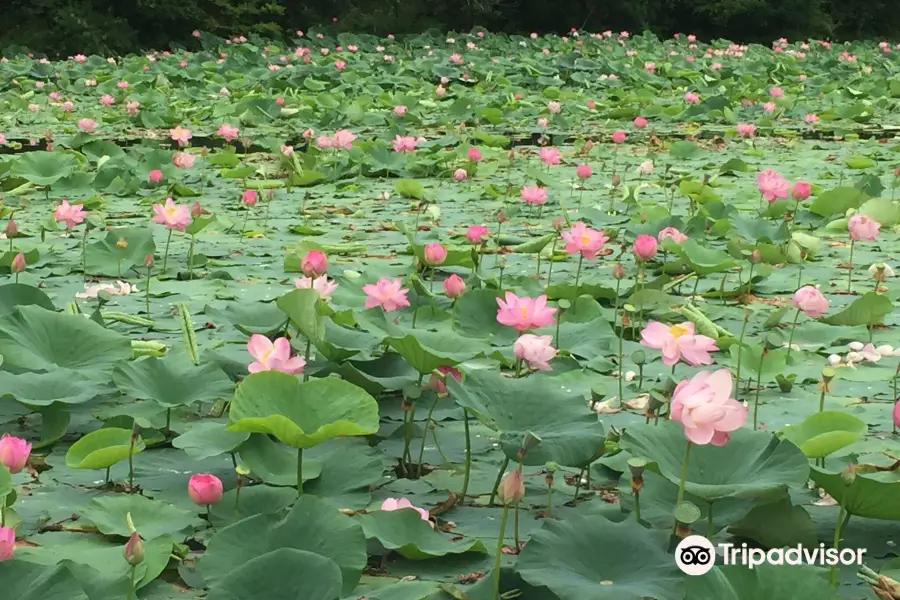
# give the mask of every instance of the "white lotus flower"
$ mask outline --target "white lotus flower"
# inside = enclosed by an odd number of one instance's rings
[[[115,284],[110,283],[104,284],[86,284],[84,292],[75,293],[75,297],[83,299],[92,298],[96,298],[100,292],[105,292],[110,295],[126,295],[138,292],[138,288],[136,286],[123,281],[116,281]]]

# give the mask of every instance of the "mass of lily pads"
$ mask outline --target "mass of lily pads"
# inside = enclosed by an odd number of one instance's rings
[[[898,250],[900,83],[892,44],[775,41],[770,47],[606,32],[513,36],[482,31],[418,36],[325,35],[312,28],[286,43],[194,32],[195,46],[126,56],[82,56],[50,62],[37,52],[0,58],[0,407],[0,587],[4,600],[194,599],[227,600],[663,600],[900,598],[900,455],[897,383],[900,360],[894,254]],[[690,534],[764,550],[794,546],[866,549],[863,565],[718,565],[704,576],[686,576],[676,566],[673,547]]]

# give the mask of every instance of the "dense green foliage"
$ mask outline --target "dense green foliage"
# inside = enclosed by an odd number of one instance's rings
[[[0,30],[0,49],[18,45],[53,55],[98,52],[120,52],[167,47],[172,41],[189,43],[191,31],[197,28],[220,35],[258,34],[264,37],[278,37],[319,25],[346,31],[377,33],[417,33],[435,27],[447,30],[467,30],[475,26],[511,33],[562,32],[574,27],[597,31],[608,29],[636,31],[650,30],[664,37],[678,31],[694,33],[704,39],[725,37],[739,41],[768,41],[785,35],[790,38],[829,37],[844,39],[891,36],[900,28],[900,5],[892,0],[858,0],[850,3],[837,0],[466,0],[462,3],[425,0],[336,0],[36,0],[11,3],[4,16],[17,26]]]

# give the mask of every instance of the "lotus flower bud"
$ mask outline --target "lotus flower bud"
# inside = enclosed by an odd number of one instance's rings
[[[124,556],[126,561],[129,565],[136,566],[143,562],[144,558],[144,548],[139,533],[133,532],[130,537],[124,548]]]
[[[525,488],[521,473],[517,468],[505,475],[498,489],[498,494],[501,501],[507,505],[513,505],[521,501],[525,493]]]
[[[25,271],[27,265],[26,264],[25,258],[23,253],[19,252],[12,261],[11,266],[11,273],[19,273]]]

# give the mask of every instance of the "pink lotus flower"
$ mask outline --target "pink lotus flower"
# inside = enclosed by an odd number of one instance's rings
[[[747,419],[748,408],[731,397],[733,386],[732,376],[728,368],[715,371],[702,371],[689,380],[684,380],[678,384],[674,391],[671,404],[671,419],[682,424],[687,439],[696,444],[722,446],[729,440],[729,433],[741,428]]]
[[[550,100],[547,104],[548,111],[552,114],[558,114],[561,112],[562,106],[560,102]]]
[[[176,142],[181,146],[185,146],[193,136],[190,130],[179,125],[174,128],[170,130],[170,136],[172,140]]]
[[[799,181],[794,184],[791,194],[794,199],[799,200],[804,200],[808,198],[811,193],[811,186],[808,182]]]
[[[333,141],[331,137],[323,134],[316,137],[316,146],[320,149],[330,149],[333,145]]]
[[[438,85],[435,90],[435,94],[439,97],[443,97],[445,95],[446,91],[446,90],[442,85]]]
[[[671,327],[656,321],[650,321],[641,332],[641,344],[650,348],[661,350],[663,363],[668,366],[674,365],[681,359],[692,366],[709,365],[713,362],[709,352],[718,350],[715,340],[703,335],[695,335],[695,325],[691,321]]]
[[[19,273],[24,272],[27,266],[25,258],[23,252],[18,252],[11,262],[10,268],[12,273]]]
[[[767,102],[762,105],[765,113],[771,113],[775,111],[777,107],[777,105],[773,102]]]
[[[294,149],[292,146],[288,145],[281,145],[280,150],[283,156],[288,157],[292,156],[294,153]]]
[[[454,171],[453,176],[454,181],[465,181],[468,177],[466,170],[462,168],[459,168]]]
[[[374,284],[368,284],[363,286],[363,292],[368,296],[363,307],[367,309],[379,306],[386,312],[391,312],[403,307],[408,307],[410,304],[407,298],[409,290],[402,287],[402,282],[399,278],[395,279],[381,278]]]
[[[328,279],[327,275],[323,275],[315,278],[309,277],[296,278],[294,281],[295,288],[300,289],[312,289],[316,291],[321,299],[326,301],[330,300],[331,295],[337,288],[338,284]]]
[[[177,167],[181,169],[187,169],[192,167],[194,163],[195,159],[194,155],[187,152],[177,152],[173,154],[172,163]]]
[[[408,107],[404,105],[398,105],[393,108],[393,113],[398,116],[404,116],[408,111]]]
[[[27,463],[32,448],[31,444],[23,439],[8,434],[4,434],[0,439],[0,461],[12,474],[16,474],[22,471]]]
[[[691,92],[686,92],[683,97],[684,101],[688,104],[698,104],[700,101],[700,97],[697,93]]]
[[[104,106],[110,106],[115,103],[115,98],[111,95],[105,94],[101,96],[99,102]]]
[[[328,264],[327,256],[323,251],[317,250],[309,250],[304,256],[301,261],[301,271],[308,277],[319,277],[323,275],[327,272]]]
[[[190,224],[191,220],[191,216],[189,207],[185,205],[179,205],[174,202],[172,198],[166,198],[165,204],[153,204],[152,207],[154,214],[152,222],[163,225],[172,230],[185,231],[186,226]]]
[[[386,511],[392,511],[404,509],[411,509],[416,511],[424,521],[428,522],[434,528],[434,524],[430,521],[429,511],[415,506],[405,497],[400,499],[392,498],[385,499],[381,506],[381,510]]]
[[[392,142],[393,150],[397,152],[411,152],[415,151],[417,144],[417,139],[412,136],[405,136],[397,135]]]
[[[769,95],[773,98],[778,98],[783,97],[784,93],[782,88],[778,87],[773,87],[769,89]]]
[[[819,118],[815,113],[809,113],[804,116],[804,122],[807,124],[811,125],[817,122],[818,122]]]
[[[251,207],[256,205],[258,201],[258,193],[254,190],[246,190],[241,194],[241,199],[242,203],[246,206]]]
[[[221,500],[223,493],[223,485],[221,480],[213,474],[195,474],[191,476],[188,485],[188,495],[195,504],[202,506],[207,506],[216,504]]]
[[[483,243],[485,237],[489,235],[490,231],[485,225],[472,225],[467,228],[466,237],[471,244],[478,244]]]
[[[57,222],[65,222],[67,229],[71,229],[75,226],[83,222],[86,214],[83,210],[83,204],[71,205],[67,200],[63,200],[54,210],[54,217]]]
[[[126,112],[131,115],[136,115],[140,107],[140,102],[136,101],[128,101],[126,104]]]
[[[334,63],[335,68],[339,71],[343,70],[346,66],[346,62],[343,60],[337,59]]]
[[[585,179],[589,178],[592,174],[592,168],[587,164],[583,163],[576,166],[576,176],[581,179]]]
[[[346,129],[342,129],[335,132],[332,138],[332,146],[336,149],[351,150],[353,143],[357,136],[352,132]]]
[[[460,381],[462,376],[461,372],[457,369],[447,365],[443,365],[436,368],[443,377],[440,377],[433,374],[429,377],[428,383],[426,387],[432,389],[440,396],[446,396],[448,392],[446,385],[446,378],[448,375],[452,377],[457,381]]]
[[[74,109],[74,103],[71,101],[64,101],[60,106],[60,107],[63,112],[72,112]]]
[[[434,243],[430,243],[425,246],[423,252],[426,264],[433,267],[441,264],[446,260],[447,254],[446,248],[439,243],[435,242]]]
[[[505,294],[505,301],[499,298],[496,299],[499,309],[496,319],[501,324],[512,327],[519,331],[535,328],[545,327],[554,323],[557,309],[547,306],[547,297],[543,295],[536,298],[524,297],[519,297],[508,290]]]
[[[250,354],[255,360],[248,365],[248,372],[254,373],[271,370],[291,375],[303,372],[306,362],[304,358],[297,356],[291,356],[291,347],[289,341],[284,337],[278,338],[273,342],[263,335],[253,334],[248,342],[247,349]]]
[[[538,152],[541,162],[549,166],[557,165],[561,163],[562,155],[559,149],[555,147],[541,147]]]
[[[443,285],[444,291],[447,296],[452,299],[456,299],[464,293],[466,289],[466,285],[462,278],[455,274],[453,274],[444,280]]]
[[[474,147],[469,147],[467,151],[467,160],[474,162],[479,162],[483,159],[482,154],[478,148]]]
[[[892,412],[892,417],[893,423],[895,428],[900,428],[900,398],[895,403]]]
[[[850,238],[854,241],[867,240],[871,241],[876,239],[878,235],[881,226],[880,223],[860,213],[856,213],[849,218],[848,227]]]
[[[4,527],[0,526],[0,562],[8,560],[12,558],[15,550],[15,529],[8,527]]]
[[[625,142],[627,135],[623,130],[617,130],[612,134],[611,139],[616,144],[620,144]]]
[[[649,261],[656,255],[658,243],[656,238],[651,235],[645,234],[641,234],[637,236],[632,248],[632,252],[637,260],[643,262]]]
[[[544,204],[547,201],[548,197],[546,189],[538,186],[523,186],[520,192],[520,199],[527,204],[540,205]]]
[[[125,546],[123,554],[126,561],[129,565],[136,566],[143,562],[144,558],[144,551],[143,542],[139,533],[136,531],[131,534]]]
[[[829,306],[829,300],[821,293],[817,287],[810,285],[802,287],[795,292],[792,299],[792,304],[810,318],[817,318],[827,314]]]
[[[756,125],[752,124],[744,123],[738,123],[736,127],[738,134],[742,137],[751,137],[755,134],[756,130]]]
[[[217,130],[217,134],[222,137],[228,142],[231,142],[239,137],[239,128],[227,123],[223,123]]]
[[[545,371],[552,371],[549,362],[557,355],[558,351],[552,345],[553,337],[549,335],[541,336],[530,334],[521,334],[514,344],[514,353],[517,359],[525,361],[530,368]]]
[[[666,227],[659,231],[657,238],[660,243],[667,238],[672,239],[676,243],[680,243],[688,239],[688,236],[684,234],[674,227]]]
[[[583,221],[578,221],[573,225],[571,229],[562,233],[562,237],[566,244],[564,248],[565,252],[571,254],[580,253],[583,258],[592,259],[602,250],[603,245],[610,239],[601,231],[595,230],[587,227]]]
[[[757,178],[757,185],[760,192],[769,203],[773,203],[778,199],[787,197],[790,185],[788,181],[775,171],[771,169],[767,169],[758,173]]]
[[[77,123],[77,127],[83,131],[87,133],[91,133],[95,131],[98,125],[96,121],[88,118],[81,118]]]
[[[645,129],[648,124],[648,120],[640,115],[633,120],[633,124],[636,128],[641,129]]]

